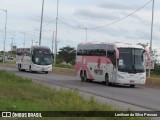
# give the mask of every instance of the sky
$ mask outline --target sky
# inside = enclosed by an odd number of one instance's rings
[[[65,0],[59,0],[58,11],[58,27],[57,31],[58,49],[69,45],[76,48],[78,43],[85,42],[86,40],[86,29],[87,31],[87,42],[99,41],[100,42],[123,42],[136,44],[139,43],[150,43],[151,33],[152,4],[152,0],[133,0],[135,1],[127,0]],[[11,49],[12,39],[14,45],[17,45],[17,47],[30,47],[33,40],[33,45],[38,44],[39,40],[40,24],[41,18],[42,4],[42,0],[0,0],[0,9],[6,9],[8,10],[7,28],[6,49],[7,51]],[[45,45],[51,48],[52,44],[53,31],[56,31],[57,2],[58,0],[44,0],[44,10],[42,36],[42,45]],[[160,0],[155,0],[154,15],[154,19],[152,47],[159,50],[160,46],[160,13]],[[5,23],[5,12],[0,10],[0,50],[3,50],[4,33]],[[121,19],[126,18],[118,22],[115,23],[114,22]],[[143,6],[145,5],[142,9],[136,10]],[[138,11],[131,15],[130,14],[137,10]],[[99,27],[103,25],[105,27]],[[25,40],[25,45],[23,44]],[[109,24],[113,23],[115,24]]]

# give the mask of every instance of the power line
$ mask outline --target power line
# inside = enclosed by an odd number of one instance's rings
[[[74,28],[79,28],[75,26],[74,26],[62,21],[59,19],[60,22],[64,24]]]
[[[147,2],[143,5],[134,11],[124,17],[120,19],[105,25],[95,27],[91,28],[86,28],[89,29],[96,29],[109,26],[113,24],[117,23],[129,17],[143,8],[147,5],[152,1],[154,0],[151,0]],[[79,28],[76,26],[74,26],[60,20],[59,21],[64,24],[74,28]]]
[[[152,1],[154,0],[151,0],[149,1],[137,9],[131,13],[120,19],[105,25],[99,26],[92,28],[87,28],[90,29],[96,29],[109,26],[113,24],[117,23],[128,17],[132,15],[143,8],[147,5]]]
[[[44,28],[55,21],[57,19],[54,19],[50,21],[44,25],[43,24],[43,28]],[[35,33],[39,34],[38,30],[32,30],[30,31],[25,31],[28,32],[37,32]]]
[[[57,19],[54,19],[44,25],[44,26],[42,27],[47,26],[55,21]]]

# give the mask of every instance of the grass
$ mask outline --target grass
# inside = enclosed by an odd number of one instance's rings
[[[151,77],[158,78],[160,78],[160,74],[155,74],[151,73]],[[148,74],[147,73],[147,75],[148,75]]]
[[[75,70],[73,69],[64,68],[60,67],[55,67],[54,69],[53,67],[53,72],[59,74],[71,75],[74,76],[74,74]]]
[[[98,104],[92,97],[88,100],[84,100],[78,93],[78,92],[71,90],[67,91],[62,89],[61,90],[57,90],[49,88],[39,84],[33,83],[32,80],[25,78],[20,77],[13,74],[8,73],[4,71],[0,71],[0,111],[114,111],[115,109],[108,105],[104,104]],[[111,117],[103,118],[105,117],[87,118],[88,117],[78,118],[65,118],[61,117],[63,118],[53,118],[56,119],[67,119],[69,120],[76,119],[89,120],[87,119],[96,120],[102,119],[115,120],[138,120],[136,119],[144,120],[148,120],[148,118],[143,118],[123,117],[117,118],[119,117]],[[50,118],[41,118],[45,120],[48,119],[52,119]],[[21,117],[20,120],[22,119]]]
[[[6,61],[5,64],[8,65],[6,64],[10,65],[15,64],[17,63],[14,61]],[[0,61],[0,64],[3,64],[3,61]]]
[[[54,65],[57,67],[67,68],[70,69],[74,69],[74,66],[72,65],[58,64]]]
[[[146,83],[147,86],[154,87],[154,86],[159,87],[160,85],[160,78],[152,77],[151,78],[147,78]]]

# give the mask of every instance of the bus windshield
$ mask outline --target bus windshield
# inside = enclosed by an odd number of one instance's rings
[[[141,73],[145,72],[145,56],[144,51],[143,49],[135,48],[119,48],[118,51],[119,49],[119,54],[118,67],[118,71],[132,73]]]
[[[32,58],[33,63],[39,65],[51,65],[52,63],[51,52],[46,50],[36,50],[38,51],[34,51]]]

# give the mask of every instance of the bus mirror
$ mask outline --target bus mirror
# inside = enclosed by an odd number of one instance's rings
[[[144,60],[143,54],[141,55],[142,63]]]
[[[52,52],[51,54],[52,60],[54,58],[54,54]]]
[[[123,66],[124,65],[123,60],[124,59],[119,59],[119,66]]]
[[[145,50],[146,55],[149,61],[151,59],[149,51]]]
[[[116,58],[118,61],[119,57],[119,52],[117,48],[115,48]]]

